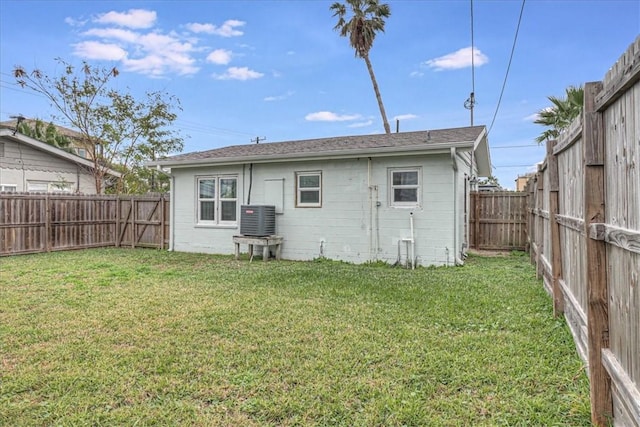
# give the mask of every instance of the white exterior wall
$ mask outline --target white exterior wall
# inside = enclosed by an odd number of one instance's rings
[[[27,185],[29,181],[36,181],[54,183],[64,183],[75,192],[95,194],[95,184],[92,175],[84,168],[72,162],[15,142],[3,140],[2,156],[0,156],[0,185],[15,185],[18,192],[28,191]]]
[[[333,259],[356,263],[379,260],[394,264],[398,258],[398,241],[411,237],[410,217],[413,212],[415,247],[415,256],[419,265],[453,265],[464,240],[464,216],[462,212],[464,197],[464,170],[454,174],[451,157],[449,153],[424,156],[375,158],[371,159],[371,191],[368,184],[369,162],[367,158],[339,160],[254,164],[251,197],[251,204],[282,204],[282,212],[276,215],[276,234],[283,236],[282,258],[296,260],[309,260],[322,256]],[[178,251],[231,254],[235,251],[231,236],[239,235],[239,226],[230,228],[197,225],[197,176],[237,174],[239,191],[238,218],[240,204],[247,203],[249,184],[249,165],[239,165],[214,168],[173,168],[174,184],[172,203],[172,235],[173,249]],[[390,207],[388,168],[417,167],[421,168],[420,206],[413,208]],[[322,208],[295,208],[295,172],[322,171]],[[279,179],[282,183],[283,201],[265,198],[266,186],[271,192]],[[406,245],[401,242],[401,260],[405,263],[407,256]],[[458,216],[454,212],[454,191],[458,196]]]

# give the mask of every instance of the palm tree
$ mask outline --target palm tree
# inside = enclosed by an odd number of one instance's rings
[[[584,94],[584,90],[582,86],[578,87],[570,86],[565,91],[567,97],[561,98],[553,96],[547,97],[553,106],[538,111],[538,117],[533,123],[549,127],[534,140],[539,143],[558,138],[562,130],[568,128],[574,119],[578,117],[581,113],[583,108]]]
[[[355,49],[355,56],[364,59],[369,73],[382,117],[384,127],[387,134],[391,132],[378,86],[369,57],[369,52],[372,46],[377,32],[384,31],[385,22],[384,18],[388,18],[391,14],[389,4],[380,4],[378,0],[346,0],[345,4],[337,2],[333,4],[330,8],[334,12],[333,16],[338,17],[338,21],[333,30],[340,31],[340,36],[349,38],[350,45]],[[347,12],[347,4],[354,15],[348,21],[345,19]]]

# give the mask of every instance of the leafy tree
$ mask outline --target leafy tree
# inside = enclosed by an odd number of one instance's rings
[[[36,69],[29,73],[22,66],[16,66],[13,71],[17,83],[45,96],[55,108],[82,136],[79,142],[87,151],[93,163],[93,173],[96,191],[99,195],[105,185],[109,169],[117,167],[125,172],[116,184],[116,192],[125,192],[125,178],[145,161],[151,159],[149,153],[153,152],[157,157],[183,150],[183,139],[168,127],[178,118],[172,108],[180,108],[179,99],[162,92],[147,92],[145,101],[138,101],[132,95],[109,88],[109,83],[120,74],[115,67],[111,69],[91,66],[85,61],[79,70],[62,59],[56,59],[63,67],[64,71],[60,76],[50,77]]]
[[[365,62],[371,79],[382,118],[385,131],[388,135],[391,132],[382,100],[371,62],[369,57],[369,53],[374,41],[377,32],[384,32],[385,18],[389,17],[391,13],[390,8],[388,4],[380,4],[378,0],[346,0],[345,4],[336,2],[331,5],[330,10],[334,11],[333,17],[338,17],[338,21],[334,28],[340,32],[340,36],[349,38],[350,45],[354,48],[356,57],[362,58]],[[347,5],[353,14],[349,20],[346,20],[347,10]]]
[[[553,96],[549,96],[548,98],[552,105],[539,111],[538,116],[534,123],[549,127],[535,139],[539,144],[547,140],[552,140],[558,138],[563,129],[568,128],[574,119],[580,115],[583,109],[584,91],[583,87],[578,87],[570,86],[565,91],[565,97],[560,98]]]
[[[478,180],[477,184],[480,185],[493,185],[500,189],[502,188],[497,177],[496,177],[492,175],[491,176],[481,179]]]
[[[26,121],[20,121],[17,127],[18,132],[25,135],[59,148],[66,149],[70,146],[70,140],[66,136],[59,133],[57,128],[56,128],[51,121],[45,128],[44,122],[37,118],[33,123],[33,125]]]

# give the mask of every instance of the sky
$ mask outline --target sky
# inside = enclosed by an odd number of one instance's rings
[[[337,21],[330,10],[331,0],[184,0],[180,1],[0,0],[0,122],[17,115],[49,121],[57,112],[43,96],[17,86],[11,71],[17,66],[39,70],[52,77],[62,75],[56,57],[79,67],[83,61],[98,67],[116,67],[120,73],[111,87],[143,100],[145,92],[162,91],[180,100],[175,127],[184,139],[184,152],[200,151],[232,145],[270,142],[383,133],[383,124],[366,65],[334,28]],[[533,123],[537,112],[550,105],[547,96],[562,96],[567,87],[600,80],[640,33],[640,0],[525,0],[482,0],[380,0],[390,5],[392,15],[386,20],[385,31],[376,36],[370,56],[392,131],[413,131],[470,126],[471,114],[464,104],[474,90],[473,124],[487,126],[493,174],[504,188],[514,189],[516,177],[536,170],[536,164],[544,159],[545,148],[534,141],[545,128]]]

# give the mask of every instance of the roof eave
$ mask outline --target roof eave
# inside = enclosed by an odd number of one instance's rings
[[[492,175],[492,170],[489,146],[488,147],[487,133],[486,128],[483,128],[481,132],[476,139],[473,144],[474,156],[477,168],[478,175],[484,177],[488,177]]]
[[[67,160],[88,168],[95,169],[94,164],[88,160],[62,150],[56,147],[22,134],[14,134],[12,130],[4,128],[6,129],[0,129],[0,137],[5,137],[16,142],[27,144],[38,150],[46,152],[53,155]],[[123,175],[119,172],[108,168],[106,170],[108,174],[119,178]]]
[[[378,157],[401,156],[423,154],[449,153],[449,148],[473,148],[477,141],[464,141],[452,143],[433,143],[417,145],[406,147],[386,147],[375,149],[352,149],[327,152],[327,151],[311,153],[295,153],[282,155],[256,156],[245,156],[218,158],[192,159],[173,161],[169,159],[145,163],[149,167],[159,167],[184,168],[208,166],[221,166],[251,163],[265,163],[319,160],[328,160],[370,157]]]

